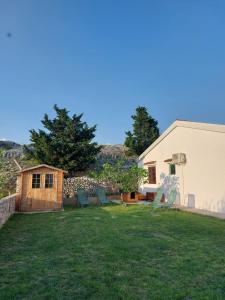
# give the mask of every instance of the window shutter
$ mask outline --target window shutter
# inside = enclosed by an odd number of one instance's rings
[[[168,165],[170,166],[170,175],[176,175],[176,166],[177,165],[173,164]]]
[[[156,184],[156,167],[154,166],[152,166],[148,168],[149,174],[149,183],[152,184]]]

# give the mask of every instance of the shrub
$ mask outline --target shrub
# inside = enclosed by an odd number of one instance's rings
[[[135,192],[137,191],[139,186],[141,183],[146,181],[147,177],[147,171],[141,168],[140,168],[136,165],[132,166],[129,168],[124,168],[124,161],[120,160],[116,164],[112,165],[108,163],[107,163],[103,165],[103,169],[99,172],[91,172],[90,171],[89,176],[97,180],[104,182],[108,182],[112,184],[118,188],[122,193]]]

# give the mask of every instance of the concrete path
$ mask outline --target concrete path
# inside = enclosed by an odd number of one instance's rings
[[[221,213],[213,212],[201,209],[194,208],[190,208],[182,206],[177,206],[176,204],[175,208],[177,208],[181,210],[193,213],[209,216],[214,217],[221,219],[225,219],[225,213]]]

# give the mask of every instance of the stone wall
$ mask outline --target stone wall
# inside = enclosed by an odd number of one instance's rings
[[[0,200],[0,227],[5,223],[12,214],[14,214],[15,211],[16,201],[17,194],[13,194],[13,195],[8,196],[1,199]]]
[[[97,187],[103,187],[106,191],[107,194],[114,194],[120,192],[116,188],[111,185],[104,182],[99,182],[93,179],[86,176],[82,176],[80,177],[75,177],[64,179],[63,196],[65,198],[73,197],[77,190],[80,189],[85,189],[89,196],[94,195]]]

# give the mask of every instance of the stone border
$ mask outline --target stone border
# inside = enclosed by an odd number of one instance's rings
[[[17,194],[13,194],[13,195],[8,196],[1,199],[0,200],[0,229],[4,223],[8,220],[11,215],[15,213],[16,204]]]

